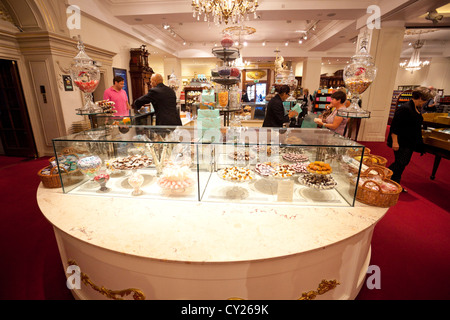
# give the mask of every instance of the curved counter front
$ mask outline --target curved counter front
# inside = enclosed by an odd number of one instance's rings
[[[43,214],[53,226],[65,271],[71,265],[81,272],[81,287],[72,291],[76,299],[145,299],[152,300],[197,299],[218,300],[235,299],[267,300],[278,299],[354,299],[363,285],[370,258],[370,244],[374,227],[387,211],[387,208],[372,207],[357,203],[355,207],[318,208],[281,205],[251,205],[235,203],[215,203],[86,196],[65,194],[59,189],[47,189],[41,184],[37,192],[37,201]],[[77,283],[70,271],[66,276]]]

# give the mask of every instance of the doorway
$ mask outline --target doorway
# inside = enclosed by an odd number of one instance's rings
[[[10,156],[35,158],[37,155],[37,150],[31,126],[17,64],[17,61],[6,60],[0,59],[0,139],[3,155]]]

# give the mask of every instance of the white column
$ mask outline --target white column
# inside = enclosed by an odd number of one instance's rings
[[[368,30],[371,32],[369,52],[374,59],[374,62],[377,68],[377,72],[375,80],[366,92],[361,96],[362,102],[362,108],[371,112],[371,118],[362,120],[358,140],[361,141],[385,141],[385,135],[395,82],[398,69],[400,56],[405,29],[402,22],[401,26],[383,24],[380,29]]]
[[[305,88],[309,89],[309,92],[312,93],[319,88],[320,84],[321,65],[322,61],[321,57],[317,58],[316,57],[312,58],[311,57],[306,59],[303,63],[302,88],[306,89]]]

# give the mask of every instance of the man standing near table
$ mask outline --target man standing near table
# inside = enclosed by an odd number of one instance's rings
[[[126,117],[130,116],[131,105],[129,105],[127,93],[123,90],[124,84],[124,80],[121,76],[116,76],[113,80],[113,86],[105,90],[104,94],[103,99],[111,101],[115,103],[115,107],[114,109],[118,112],[113,115],[115,116]]]
[[[147,104],[152,103],[156,117],[156,125],[169,126],[181,126],[182,124],[180,116],[177,108],[176,95],[173,89],[170,88],[163,83],[163,78],[161,74],[153,74],[151,80],[152,87],[147,94],[139,98],[133,103],[136,110]]]

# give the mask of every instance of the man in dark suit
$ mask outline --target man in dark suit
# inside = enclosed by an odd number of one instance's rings
[[[137,99],[134,103],[134,107],[138,109],[146,104],[152,103],[155,112],[156,120],[156,125],[167,126],[181,126],[182,124],[177,108],[176,100],[177,100],[174,90],[163,84],[163,77],[159,74],[154,74],[151,79],[151,83],[152,87],[147,94]]]
[[[278,94],[270,100],[267,106],[265,118],[262,127],[278,127],[282,128],[284,123],[290,122],[290,119],[298,115],[297,111],[290,110],[288,114],[289,115],[285,115],[285,110],[283,105],[283,101],[285,101],[289,96],[290,89],[288,85],[284,85],[278,90]]]

